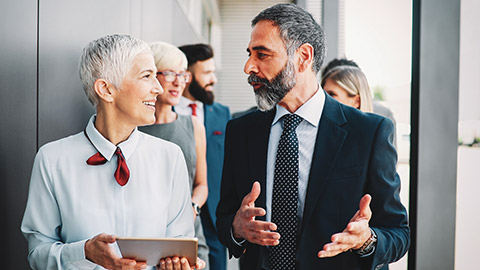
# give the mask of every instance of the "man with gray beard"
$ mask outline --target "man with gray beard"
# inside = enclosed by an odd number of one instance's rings
[[[406,210],[399,198],[400,180],[396,171],[397,156],[392,143],[393,123],[380,115],[368,114],[341,104],[330,97],[320,88],[316,78],[324,59],[325,51],[323,30],[308,12],[293,4],[279,4],[264,10],[253,19],[251,38],[247,50],[249,57],[244,68],[255,94],[259,110],[230,121],[227,126],[220,202],[217,208],[217,227],[220,241],[228,248],[230,256],[240,258],[240,269],[388,269],[388,264],[400,259],[408,251],[410,235]]]

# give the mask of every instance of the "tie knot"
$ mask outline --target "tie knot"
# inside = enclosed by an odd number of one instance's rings
[[[188,105],[192,110],[192,115],[197,116],[196,110],[197,106],[197,104],[193,103],[192,103]]]
[[[284,119],[284,130],[288,130],[291,131],[296,129],[303,119],[303,118],[295,114],[288,114],[283,117]]]

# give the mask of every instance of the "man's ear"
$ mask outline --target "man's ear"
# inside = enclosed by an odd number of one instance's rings
[[[314,54],[314,50],[313,46],[308,43],[304,43],[297,49],[298,57],[298,62],[299,72],[303,72],[309,68],[309,69],[313,69],[312,65],[313,65]]]
[[[94,89],[99,98],[103,100],[108,103],[114,102],[113,101],[113,94],[111,88],[111,84],[107,81],[103,79],[97,79],[94,84]]]

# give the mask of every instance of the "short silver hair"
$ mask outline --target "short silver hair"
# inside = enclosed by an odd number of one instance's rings
[[[151,50],[147,43],[143,41],[128,35],[113,34],[102,37],[90,42],[84,49],[80,61],[79,71],[84,90],[90,102],[96,107],[99,103],[99,99],[94,89],[94,84],[97,79],[104,79],[120,90],[124,78],[131,66],[132,61],[135,56],[144,53],[151,53]]]

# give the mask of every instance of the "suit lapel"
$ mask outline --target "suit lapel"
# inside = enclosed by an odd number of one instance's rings
[[[209,120],[210,114],[208,113],[212,111],[212,105],[210,105],[203,103],[205,105],[203,106],[204,112],[204,125],[206,130],[206,134],[207,138],[210,134],[211,133],[211,129],[210,125],[212,122],[210,118]]]
[[[347,131],[341,127],[347,122],[340,104],[336,102],[326,94],[325,104],[320,121],[310,171],[304,211],[302,223],[302,229],[307,224],[313,213],[315,206],[325,187],[329,175],[335,163],[341,148],[347,135]]]
[[[268,146],[271,124],[275,115],[275,110],[272,110],[265,113],[259,113],[256,121],[248,133],[247,144],[248,142],[248,157],[250,172],[250,188],[254,181],[259,181],[261,186],[261,193],[256,202],[256,206],[261,207],[265,209],[266,205],[266,167]],[[265,220],[265,216],[257,218],[261,220]]]

